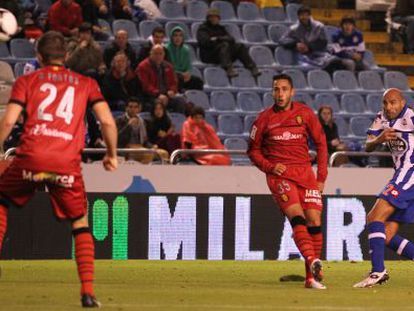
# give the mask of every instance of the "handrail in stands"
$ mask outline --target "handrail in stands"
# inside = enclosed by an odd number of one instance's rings
[[[374,152],[354,151],[337,151],[332,154],[329,159],[329,165],[330,167],[334,167],[335,160],[340,156],[344,156],[361,157],[367,157],[371,156],[380,157],[391,157],[391,154],[388,152]]]

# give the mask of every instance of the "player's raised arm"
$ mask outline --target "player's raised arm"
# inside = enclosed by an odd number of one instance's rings
[[[3,117],[1,118],[0,123],[0,154],[4,153],[3,148],[4,142],[10,134],[17,120],[23,109],[21,105],[14,103],[9,103],[7,106],[6,111]]]
[[[107,153],[103,160],[103,164],[106,170],[111,171],[115,170],[118,166],[117,157],[117,150],[116,152],[117,144],[117,130],[115,122],[111,113],[109,107],[105,101],[101,101],[93,104],[93,110],[97,118],[101,125],[101,130],[104,141],[107,149]]]

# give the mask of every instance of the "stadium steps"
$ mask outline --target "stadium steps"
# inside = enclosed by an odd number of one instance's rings
[[[402,54],[403,52],[403,44],[399,42],[391,42],[387,43],[366,43],[366,49],[371,50],[374,54],[381,53]]]
[[[383,66],[413,66],[414,62],[414,55],[404,54],[393,54],[375,53],[375,59],[378,65]]]

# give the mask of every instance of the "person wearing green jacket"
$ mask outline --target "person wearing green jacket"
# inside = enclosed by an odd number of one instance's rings
[[[167,46],[168,53],[169,59],[173,66],[176,74],[178,78],[179,85],[178,86],[181,93],[185,92],[185,90],[194,89],[202,90],[204,82],[201,78],[191,74],[192,67],[190,53],[188,45],[184,43],[185,39],[185,35],[184,30],[179,26],[175,26],[171,31],[169,35],[170,40]]]

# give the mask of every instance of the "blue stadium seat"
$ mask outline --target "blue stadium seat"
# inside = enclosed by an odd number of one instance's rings
[[[330,106],[332,109],[334,113],[339,113],[341,109],[337,98],[334,94],[330,93],[318,93],[315,97],[314,102],[314,106],[316,111],[318,111],[321,106]]]
[[[151,113],[147,111],[143,111],[145,112],[140,112],[139,115],[141,118],[147,121],[149,121],[151,118]]]
[[[266,7],[262,9],[262,11],[263,15],[266,20],[272,22],[282,22],[286,21],[286,14],[283,7]]]
[[[201,70],[196,67],[194,67],[191,69],[191,73],[192,75],[200,78],[203,79],[203,76]]]
[[[190,58],[191,58],[192,65],[197,67],[202,68],[206,66],[206,64],[202,63],[199,59],[195,50],[194,51],[194,47],[192,45],[188,45],[189,50],[190,54]]]
[[[274,101],[273,96],[271,92],[267,92],[263,94],[263,104],[264,108],[267,108],[273,105],[274,103]]]
[[[366,99],[367,103],[368,110],[374,113],[377,113],[382,110],[383,106],[382,98],[382,94],[369,94]]]
[[[98,21],[98,23],[101,28],[101,30],[109,36],[109,38],[111,38],[113,37],[112,28],[111,30],[111,25],[106,20],[99,18]]]
[[[404,73],[395,71],[388,71],[384,73],[384,82],[385,88],[397,88],[403,91],[410,91],[410,90],[407,77]]]
[[[192,36],[195,40],[197,37],[197,32],[199,28],[202,23],[203,22],[193,22],[191,25],[191,30]]]
[[[298,18],[297,13],[298,9],[303,5],[300,4],[292,3],[288,3],[286,7],[286,13],[288,18],[290,22],[294,23],[298,21]]]
[[[236,106],[236,102],[234,97],[232,93],[227,91],[213,91],[210,95],[210,103],[212,107],[216,110],[220,112],[226,112],[233,111],[233,112],[237,110]]]
[[[363,114],[365,111],[365,104],[364,100],[361,95],[357,94],[347,93],[341,96],[341,106],[343,110],[347,113],[358,114]]]
[[[14,74],[16,78],[17,78],[23,75],[24,71],[24,68],[26,64],[26,62],[17,62],[14,66]]]
[[[307,93],[296,92],[293,98],[294,101],[302,102],[313,109],[314,109],[313,105],[313,101],[311,95]]]
[[[0,59],[5,59],[10,58],[10,53],[6,43],[0,43]]]
[[[230,23],[223,23],[222,25],[226,28],[227,32],[234,38],[236,42],[243,42],[245,41],[241,33],[239,26],[236,25],[238,24]]]
[[[264,68],[262,69],[261,70],[261,75],[257,78],[257,82],[258,88],[259,88],[263,91],[272,89],[273,85],[273,76],[279,73],[273,69],[270,69]]]
[[[275,59],[277,63],[281,65],[281,67],[287,68],[291,67],[298,66],[297,53],[289,49],[280,46],[275,49]]]
[[[330,77],[328,73],[325,71],[317,69],[315,69],[308,72],[308,85],[315,90],[322,91],[329,91],[333,89],[333,85]]]
[[[373,121],[369,118],[364,116],[355,116],[357,117],[352,117],[350,120],[350,130],[353,135],[359,137],[363,138],[366,137],[366,133]]]
[[[24,59],[28,59],[35,58],[35,52],[34,45],[29,41],[30,40],[17,38],[18,39],[12,39],[10,42],[10,51],[12,56],[16,58]]]
[[[36,0],[37,8],[41,13],[47,13],[52,4],[51,0]]]
[[[269,42],[265,28],[262,25],[258,24],[243,24],[242,29],[243,35],[246,41],[247,42],[257,44],[262,44],[267,43]]]
[[[334,72],[333,77],[333,82],[336,87],[337,88],[342,91],[357,91],[359,88],[358,82],[353,72],[346,70],[338,70]]]
[[[347,137],[349,134],[349,126],[347,121],[341,116],[336,115],[334,118],[334,120],[336,124],[338,129],[338,133],[341,138]]]
[[[379,67],[375,61],[374,55],[373,55],[372,51],[368,50],[365,50],[363,60],[368,63],[370,67],[370,70],[374,70],[382,72],[385,71],[385,68]]]
[[[252,76],[250,71],[245,68],[237,68],[235,69],[238,73],[238,76],[235,77],[231,79],[232,86],[237,89],[245,89],[252,90],[256,89],[256,83],[254,77]]]
[[[245,139],[238,137],[233,137],[231,138],[226,138],[224,141],[224,146],[229,150],[247,150],[248,145]]]
[[[256,113],[262,110],[263,110],[262,102],[257,92],[239,92],[237,95],[237,106],[244,112],[254,112]]]
[[[186,119],[184,115],[180,113],[178,113],[170,112],[169,115],[174,126],[177,132],[180,132],[182,128],[182,126],[185,120]]]
[[[233,21],[237,20],[236,14],[232,4],[230,2],[224,1],[218,1],[216,0],[211,3],[210,7],[213,8],[219,9],[220,13],[221,20],[224,21]]]
[[[120,30],[126,30],[128,34],[128,40],[139,40],[139,37],[137,29],[135,23],[130,20],[122,19],[118,19],[113,21],[112,26],[113,33],[115,34]]]
[[[195,20],[200,21],[205,20],[208,7],[207,3],[203,1],[193,0],[189,0],[191,1],[187,1],[186,10],[187,18],[191,20]]]
[[[308,85],[304,74],[300,69],[286,69],[288,70],[284,70],[283,73],[289,75],[292,79],[293,85],[295,89],[300,90],[304,90],[308,89]]]
[[[367,71],[363,71],[359,72],[358,77],[359,83],[362,89],[369,91],[381,92],[384,91],[384,85],[381,78],[380,74],[375,71],[369,70]]]
[[[205,88],[206,90],[230,88],[230,83],[225,71],[221,68],[217,67],[209,67],[204,70]]]
[[[208,96],[205,92],[198,90],[187,90],[185,93],[185,95],[188,101],[192,102],[194,105],[202,107],[205,111],[207,111],[211,109]]]
[[[327,25],[325,25],[324,28],[325,33],[328,41],[328,43],[332,43],[333,37],[333,36],[337,31],[339,28],[335,26]]]
[[[250,47],[249,52],[250,55],[257,66],[273,67],[277,66],[274,59],[273,54],[269,47],[257,45],[258,46],[254,46]]]
[[[185,20],[186,18],[185,14],[184,13],[184,9],[183,4],[175,0],[161,0],[159,4],[159,8],[163,16],[166,20]]]
[[[246,115],[244,118],[244,134],[248,136],[251,130],[251,128],[253,124],[257,117],[256,115]]]
[[[189,28],[188,25],[182,22],[174,21],[168,21],[165,26],[167,37],[169,37],[169,35],[174,27],[179,26],[182,28],[185,34],[185,40],[188,41],[192,39],[191,33]]]
[[[273,24],[268,27],[268,35],[269,39],[275,43],[279,43],[279,42],[281,38],[289,29],[286,25],[282,24]]]
[[[145,40],[150,36],[152,35],[152,32],[154,28],[163,26],[159,22],[152,20],[144,20],[139,23],[140,36]]]
[[[238,136],[240,137],[243,133],[243,131],[244,127],[243,122],[240,116],[233,114],[220,114],[218,117],[218,134],[223,137],[228,136]]]
[[[261,12],[258,7],[255,3],[247,2],[240,2],[237,8],[237,12],[238,18],[241,21],[246,22],[244,21],[261,22],[265,22],[261,13]]]
[[[215,115],[211,113],[207,112],[205,114],[205,121],[209,124],[217,131],[218,127],[217,125],[217,121]]]

